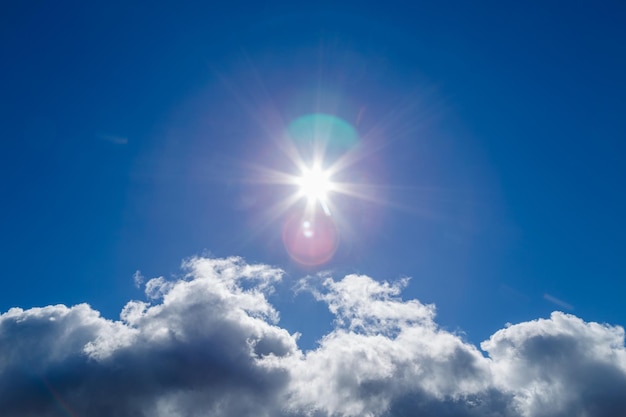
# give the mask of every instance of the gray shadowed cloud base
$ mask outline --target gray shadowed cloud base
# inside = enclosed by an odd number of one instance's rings
[[[326,276],[300,281],[299,290],[309,291],[337,317],[334,329],[323,337],[315,350],[303,351],[298,348],[297,337],[278,325],[279,314],[266,298],[275,283],[282,279],[282,271],[265,265],[249,265],[239,258],[218,259],[192,258],[184,262],[185,278],[172,282],[159,277],[144,283],[149,302],[130,301],[122,311],[120,321],[107,320],[86,304],[69,307],[59,305],[25,310],[14,308],[0,316],[0,414],[4,417],[58,416],[89,417],[301,416],[442,417],[453,416],[560,417],[612,417],[626,415],[626,353],[623,328],[590,322],[556,311],[551,317],[502,328],[477,348],[435,325],[435,307],[399,297],[407,280],[394,283],[379,282],[365,276],[350,275],[338,280]]]

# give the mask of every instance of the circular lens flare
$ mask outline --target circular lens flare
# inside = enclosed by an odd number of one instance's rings
[[[333,256],[338,246],[338,235],[336,227],[330,216],[319,210],[307,213],[295,210],[288,218],[284,225],[282,234],[284,244],[287,251],[291,258],[302,265],[310,267],[321,265],[327,263]]]

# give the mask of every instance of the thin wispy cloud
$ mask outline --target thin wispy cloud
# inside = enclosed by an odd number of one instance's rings
[[[108,134],[101,133],[97,134],[98,139],[117,145],[124,145],[128,144],[128,138],[123,136]]]
[[[564,309],[569,310],[573,310],[574,308],[572,305],[562,300],[547,293],[544,293],[543,298],[548,301]]]
[[[139,288],[140,288],[143,283],[145,282],[145,278],[139,269],[133,275],[133,281],[136,287]]]
[[[616,416],[626,414],[626,352],[622,327],[586,322],[575,316],[557,312],[546,318],[512,325],[498,331],[478,347],[436,325],[435,306],[401,298],[408,281],[380,282],[364,275],[326,276],[301,282],[300,291],[309,291],[335,315],[335,327],[320,339],[318,348],[304,351],[297,346],[298,337],[280,326],[280,315],[267,297],[283,277],[282,270],[265,265],[251,265],[238,258],[216,259],[197,257],[184,262],[184,276],[178,280],[152,279],[145,283],[146,301],[128,301],[117,321],[106,319],[87,304],[70,307],[59,305],[27,309],[14,308],[0,316],[0,408],[4,417],[55,416],[65,413],[75,417],[134,416],[144,417],[177,416],[373,416],[490,416],[527,417]]]

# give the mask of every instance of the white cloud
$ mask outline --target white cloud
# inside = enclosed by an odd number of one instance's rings
[[[587,323],[577,317],[559,312],[554,312],[549,319],[544,319],[518,324],[496,332],[489,340],[482,343],[481,347],[489,353],[498,387],[506,391],[515,393],[515,404],[523,416],[617,416],[626,414],[626,353],[624,347],[624,328],[594,323]]]
[[[323,337],[317,349],[304,352],[297,347],[297,338],[278,325],[279,314],[266,298],[283,275],[281,270],[263,265],[249,265],[239,258],[218,259],[192,258],[184,263],[186,274],[181,280],[152,279],[145,284],[148,301],[130,301],[122,311],[120,321],[107,320],[87,305],[46,307],[26,310],[12,309],[0,316],[0,414],[7,417],[56,416],[62,410],[76,416],[268,416],[511,416],[522,417],[565,416],[617,416],[626,414],[626,354],[623,328],[587,322],[569,314],[555,313],[548,319],[526,322],[500,330],[480,345],[484,353],[455,334],[440,329],[435,322],[435,307],[399,297],[407,279],[392,283],[379,282],[365,276],[349,275],[338,281],[329,277],[301,282],[301,289],[310,291],[336,315],[335,328]]]
[[[143,283],[145,282],[145,278],[139,269],[133,275],[133,279],[134,283],[137,288],[140,288]]]
[[[290,400],[293,411],[310,410],[326,415],[359,416],[379,416],[400,405],[401,400],[417,396],[422,401],[434,401],[426,407],[436,410],[438,405],[447,401],[460,401],[487,391],[491,383],[489,363],[476,348],[462,341],[459,337],[439,329],[434,322],[434,307],[423,305],[418,300],[403,301],[397,297],[407,280],[395,284],[381,283],[365,276],[350,275],[339,281],[328,278],[323,281],[322,292],[315,291],[316,298],[327,302],[331,311],[337,315],[337,328],[323,338],[319,348],[295,358],[290,356],[279,359],[291,373]]]

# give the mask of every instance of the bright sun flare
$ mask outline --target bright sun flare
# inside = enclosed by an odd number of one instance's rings
[[[326,201],[328,193],[332,190],[333,186],[332,182],[330,181],[329,174],[318,167],[315,167],[303,170],[302,176],[298,178],[297,183],[299,187],[299,193],[311,202],[319,201],[323,203]]]

